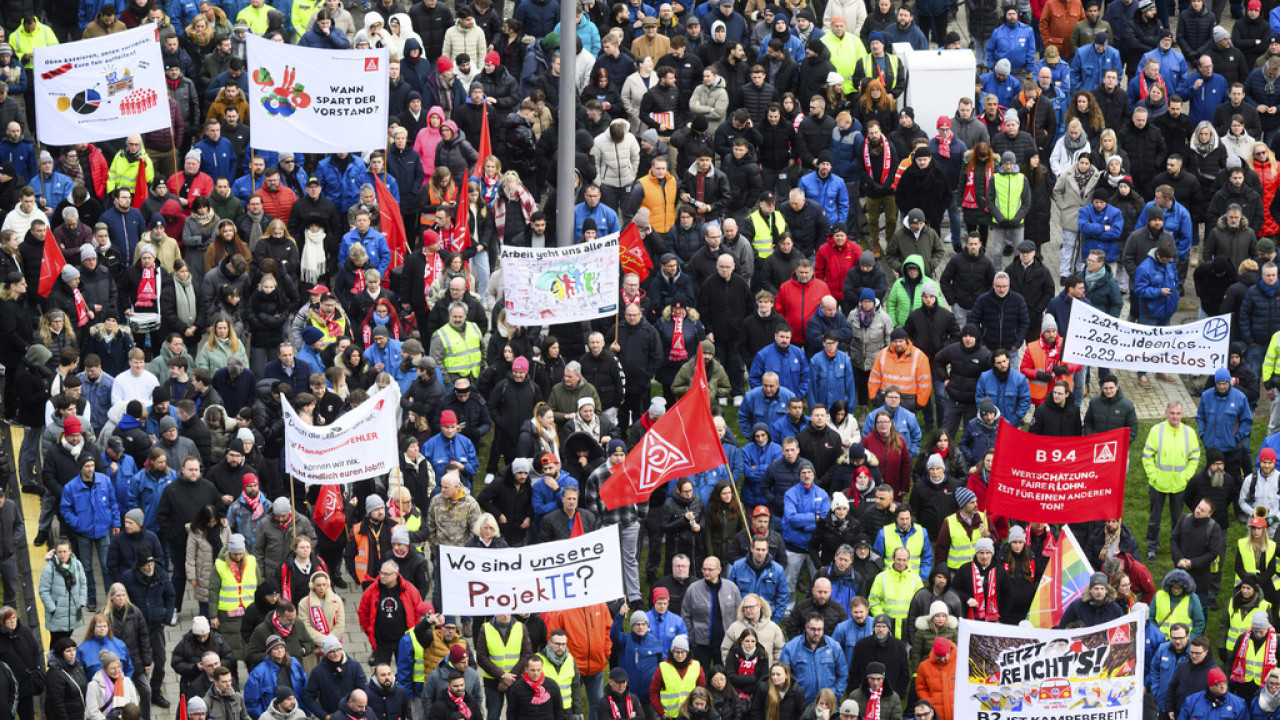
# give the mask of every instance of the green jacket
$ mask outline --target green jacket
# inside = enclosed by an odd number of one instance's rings
[[[924,271],[925,265],[920,255],[911,253],[903,262],[904,274],[898,278],[888,292],[884,308],[896,328],[903,326],[911,312],[923,305],[922,292],[926,285],[931,285],[939,306],[949,307],[936,282],[930,279]],[[912,265],[922,270],[922,278],[909,290],[905,274],[905,269]]]

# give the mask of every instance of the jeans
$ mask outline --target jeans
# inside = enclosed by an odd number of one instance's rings
[[[1149,498],[1149,513],[1147,521],[1147,547],[1148,553],[1158,553],[1160,546],[1160,522],[1166,498],[1169,502],[1169,517],[1170,537],[1177,521],[1182,514],[1181,510],[1183,505],[1183,492],[1169,493],[1162,493],[1149,486],[1148,490]]]
[[[93,571],[93,556],[96,551],[99,566],[101,570],[104,584],[104,590],[113,583],[107,568],[106,559],[110,544],[110,534],[96,539],[82,536],[77,534],[77,554],[83,565],[87,578],[87,601],[90,606],[96,607],[96,584]]]
[[[957,198],[952,193],[951,201],[947,211],[948,223],[950,228],[952,245],[956,252],[960,252],[962,246],[966,235],[965,227],[962,221]],[[945,45],[940,40],[939,45]]]
[[[483,298],[487,288],[488,281],[490,274],[488,251],[481,252],[477,252],[471,262],[471,269],[476,281],[475,293],[478,297]]]
[[[787,547],[787,564],[785,572],[789,587],[794,591],[787,607],[788,612],[795,605],[794,592],[801,574],[805,567],[808,567],[811,581],[816,577],[817,569],[814,565],[810,554],[806,552],[795,552]]]
[[[41,470],[40,437],[44,427],[31,427],[23,426],[23,439],[18,452],[18,472],[20,481],[24,484],[36,483],[40,481]]]
[[[588,706],[589,710],[588,715],[588,720],[597,720],[596,709],[598,702],[603,698],[604,672],[603,671],[590,675],[583,675],[582,680],[583,686],[586,693]]]
[[[638,549],[641,524],[638,520],[620,528],[621,551],[624,591],[628,601],[633,603],[642,599],[638,574]]]
[[[990,241],[987,245],[997,273],[1001,270],[1003,261],[1003,251],[1005,247],[1015,248],[1023,240],[1025,227],[1021,226],[1012,229],[1000,228],[993,225],[990,231]]]
[[[500,720],[505,700],[505,692],[490,688],[486,686],[484,691],[486,710],[486,720]]]
[[[989,39],[989,35],[982,35],[975,33],[971,35],[971,43],[974,55],[979,71],[989,69],[985,52],[985,47]],[[974,12],[974,7],[970,5],[969,12]]]
[[[1250,344],[1247,349],[1245,355],[1244,360],[1248,368],[1253,371],[1256,377],[1261,377],[1261,366],[1264,359],[1267,348],[1266,344]]]

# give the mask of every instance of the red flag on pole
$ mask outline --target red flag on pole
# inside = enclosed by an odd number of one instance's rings
[[[609,479],[601,486],[600,497],[608,509],[641,502],[649,498],[653,491],[673,478],[684,477],[728,464],[710,412],[710,396],[706,378],[703,354],[699,345],[694,377],[690,390],[664,415],[653,424],[640,442],[614,470]]]
[[[318,494],[313,515],[316,527],[331,540],[336,540],[344,530],[346,522],[342,494],[337,485],[322,485]]]
[[[185,694],[180,694],[177,715],[177,720],[188,720],[188,714],[186,706],[186,698]]]
[[[620,234],[619,241],[621,265],[624,273],[635,273],[643,280],[654,267],[637,228],[632,222]]]
[[[41,297],[47,297],[53,288],[66,262],[52,231],[47,231],[45,237],[39,282],[38,292]]]
[[[399,204],[384,184],[382,178],[376,173],[372,173],[375,180],[375,190],[379,211],[381,228],[391,251],[391,259],[388,267],[388,271],[403,264],[407,251],[407,236],[400,210]]]
[[[456,197],[457,212],[452,228],[449,233],[449,237],[445,242],[445,249],[450,252],[461,253],[471,246],[471,240],[469,226],[469,186],[465,185],[458,190]]]
[[[147,164],[145,159],[140,157],[138,161],[138,166],[132,203],[132,207],[139,210],[149,196],[148,183],[146,177]]]
[[[483,170],[485,161],[492,155],[489,122],[488,118],[489,114],[487,107],[482,113],[482,125],[477,149],[478,151],[478,158],[472,174],[473,177],[484,178]]]

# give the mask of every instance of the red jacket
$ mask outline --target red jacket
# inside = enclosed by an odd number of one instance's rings
[[[792,278],[784,283],[779,289],[775,303],[775,310],[779,312],[789,324],[794,334],[800,337],[799,345],[803,345],[803,338],[807,321],[817,310],[823,297],[832,294],[829,285],[816,275],[807,283],[801,284],[792,273]]]
[[[167,182],[168,189],[171,194],[187,200],[189,204],[184,208],[185,215],[189,217],[191,212],[190,203],[198,197],[211,197],[214,187],[214,181],[210,176],[202,172],[198,172],[192,180],[186,194],[181,193],[182,188],[185,183],[185,173],[179,172],[170,177]]]
[[[94,192],[97,198],[105,200],[107,182],[109,174],[109,166],[101,150],[92,144],[87,144],[85,151],[88,155],[89,165]]]
[[[830,289],[833,296],[838,300],[843,300],[844,281],[850,269],[855,267],[863,251],[859,245],[851,240],[847,240],[842,248],[837,248],[833,240],[828,239],[818,250],[815,261],[815,277],[825,282]]]
[[[358,616],[361,629],[366,633],[372,649],[376,650],[376,639],[374,629],[380,585],[380,581],[376,580],[366,588],[361,597],[358,609]],[[400,584],[400,600],[405,608],[407,622],[404,632],[415,626],[419,619],[418,606],[422,600],[416,588],[402,576],[398,576]]]

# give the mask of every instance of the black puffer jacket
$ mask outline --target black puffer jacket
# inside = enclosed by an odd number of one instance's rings
[[[86,715],[85,698],[88,684],[84,667],[78,660],[69,663],[52,651],[46,655],[48,668],[46,675],[45,700],[45,717],[49,720],[82,720]]]
[[[1138,129],[1131,120],[1119,132],[1120,143],[1129,155],[1131,165],[1130,169],[1135,182],[1135,189],[1145,195],[1151,193],[1153,178],[1165,168],[1165,144],[1163,135],[1149,123],[1143,129]]]
[[[9,666],[18,682],[19,696],[25,698],[35,695],[36,678],[44,676],[45,672],[41,661],[39,644],[29,629],[19,621],[16,628],[12,631],[0,627],[0,660]]]
[[[953,255],[948,261],[940,277],[940,290],[949,305],[964,308],[971,308],[979,295],[992,285],[995,273],[994,265],[989,257],[982,253],[975,257],[966,252],[961,252]]]
[[[109,609],[107,613],[115,637],[123,642],[129,650],[131,660],[135,668],[152,665],[153,657],[148,628],[146,621],[141,612],[136,606],[128,605],[123,611],[118,611],[113,608]]]
[[[259,290],[254,292],[248,300],[245,317],[248,328],[251,332],[250,346],[254,348],[276,348],[286,339],[288,327],[293,315],[281,288],[269,293]]]
[[[946,392],[949,400],[964,405],[975,405],[976,385],[981,374],[992,367],[991,351],[978,342],[971,348],[966,348],[961,340],[947,346],[931,360],[932,378],[949,381],[946,386]],[[977,337],[977,328],[973,326],[965,326],[967,330]]]
[[[1077,437],[1081,435],[1082,425],[1080,417],[1080,408],[1069,394],[1066,405],[1062,408],[1054,403],[1051,396],[1036,408],[1030,429],[1030,433],[1052,437]]]
[[[1197,67],[1200,48],[1212,40],[1212,32],[1217,20],[1207,5],[1203,5],[1198,12],[1189,6],[1179,14],[1177,26],[1177,44],[1190,68]],[[1260,53],[1265,51],[1267,45],[1264,40]],[[1237,32],[1243,18],[1235,23]]]

